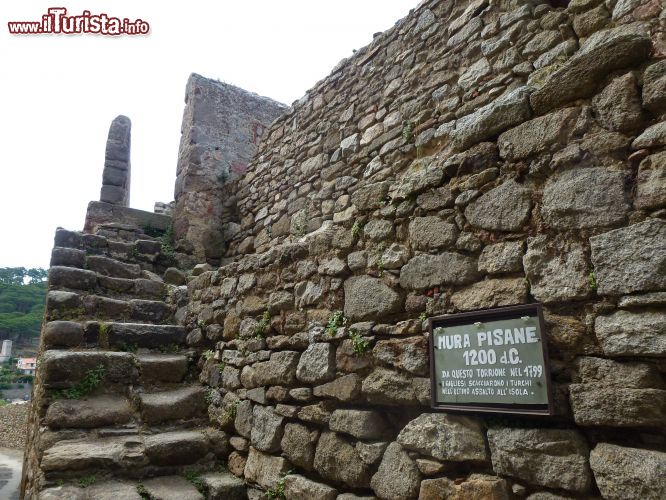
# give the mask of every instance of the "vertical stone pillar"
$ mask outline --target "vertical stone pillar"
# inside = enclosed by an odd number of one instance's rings
[[[199,262],[218,263],[225,251],[222,218],[224,203],[222,188],[224,184],[243,175],[261,137],[272,121],[286,111],[284,105],[233,86],[192,74],[187,84],[175,189],[174,234],[179,247],[193,254]]]
[[[130,199],[131,166],[130,161],[131,137],[131,122],[128,117],[121,115],[112,120],[106,145],[102,187],[100,197],[101,202],[128,207]]]

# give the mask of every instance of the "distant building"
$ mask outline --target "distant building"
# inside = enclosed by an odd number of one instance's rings
[[[2,348],[0,352],[0,363],[4,363],[8,361],[11,357],[12,351],[12,341],[10,340],[4,340],[2,344]]]
[[[17,369],[21,371],[27,375],[33,375],[35,374],[37,358],[18,358],[17,365]]]

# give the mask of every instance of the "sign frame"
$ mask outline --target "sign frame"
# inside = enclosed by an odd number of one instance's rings
[[[450,412],[472,412],[551,416],[555,414],[554,409],[550,363],[545,335],[546,331],[542,307],[540,303],[529,304],[488,309],[432,317],[428,319],[428,335],[430,370],[431,398],[431,409]],[[547,397],[549,401],[545,405],[520,405],[501,403],[440,403],[436,401],[437,382],[435,372],[434,329],[438,327],[457,326],[495,320],[518,319],[527,314],[538,317],[544,365]]]

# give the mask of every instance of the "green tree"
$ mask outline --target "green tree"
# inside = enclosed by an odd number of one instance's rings
[[[21,267],[15,268],[0,268],[0,338],[38,336],[44,311],[44,302],[47,288],[46,279],[48,274],[46,270],[39,268],[28,269]]]

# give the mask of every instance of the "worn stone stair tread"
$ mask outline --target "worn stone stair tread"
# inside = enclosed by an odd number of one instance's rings
[[[59,441],[44,451],[41,461],[41,467],[47,474],[52,473],[58,474],[77,471],[81,473],[89,474],[101,470],[119,475],[136,476],[137,469],[147,466],[175,466],[192,464],[207,456],[210,446],[209,439],[202,428],[186,431],[173,431],[144,436],[136,435]]]
[[[102,395],[78,400],[57,400],[50,405],[46,413],[44,422],[51,428],[92,428],[117,425],[129,422],[131,418],[130,402],[126,397],[115,395]]]
[[[112,383],[127,385],[135,382],[138,378],[138,370],[136,366],[136,358],[132,354],[124,352],[102,351],[75,351],[47,350],[42,354],[41,365],[42,381],[48,389],[64,389],[74,387],[84,379],[90,372],[100,366],[104,367],[103,389],[108,389]]]
[[[144,323],[107,322],[105,327],[108,338],[109,345],[115,345],[124,344],[147,348],[157,348],[171,344],[182,345],[185,343],[187,333],[185,327],[174,325],[164,325]]]
[[[83,488],[75,486],[67,485],[50,488],[44,490],[40,493],[39,500],[134,500],[141,500],[142,498],[138,492],[136,483],[119,480],[111,480],[93,484],[89,487]]]
[[[187,374],[188,368],[188,357],[183,354],[140,354],[138,357],[141,368],[141,380],[143,383],[174,382],[181,382]]]
[[[247,500],[247,490],[244,481],[230,473],[226,472],[212,472],[201,475],[201,479],[206,491],[208,500]]]
[[[145,423],[153,424],[170,420],[176,420],[193,418],[203,416],[206,408],[204,387],[200,385],[194,385],[160,392],[146,393],[140,395],[142,417]]]
[[[142,484],[152,500],[199,500],[204,498],[194,485],[181,476],[162,476],[143,481]]]
[[[137,264],[125,263],[115,259],[99,255],[89,255],[86,259],[86,267],[90,270],[105,276],[120,278],[126,278],[133,279],[141,277],[141,267]]]

